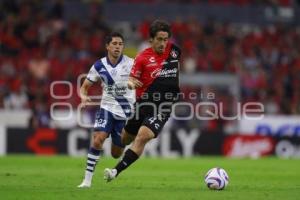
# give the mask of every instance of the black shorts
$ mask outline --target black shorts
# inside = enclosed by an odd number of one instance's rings
[[[170,116],[171,111],[171,107],[169,112],[160,113],[158,112],[153,112],[153,110],[148,108],[141,108],[137,113],[136,109],[135,115],[128,120],[124,128],[126,132],[132,135],[137,135],[139,130],[141,126],[145,126],[152,130],[156,138],[158,136],[165,124],[168,120]]]

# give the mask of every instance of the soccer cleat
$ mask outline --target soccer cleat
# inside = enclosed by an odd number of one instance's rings
[[[81,184],[76,187],[78,188],[87,188],[91,187],[91,183],[84,180]]]
[[[117,170],[116,169],[112,169],[106,168],[104,171],[104,181],[105,179],[108,183],[109,182],[116,178],[117,172]]]

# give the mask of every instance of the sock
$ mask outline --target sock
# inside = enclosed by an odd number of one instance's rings
[[[100,157],[100,150],[98,150],[92,147],[90,147],[87,157],[86,167],[85,176],[84,180],[90,182],[92,181],[93,174],[98,161]]]
[[[124,170],[128,167],[140,157],[135,153],[135,152],[130,149],[128,149],[125,153],[123,159],[117,164],[115,168],[117,170],[117,174],[118,176],[120,172]]]

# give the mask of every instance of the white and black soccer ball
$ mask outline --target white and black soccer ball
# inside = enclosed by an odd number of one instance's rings
[[[209,189],[218,190],[222,190],[228,185],[229,181],[229,177],[227,173],[224,169],[217,167],[210,169],[206,174],[204,180],[206,184]]]

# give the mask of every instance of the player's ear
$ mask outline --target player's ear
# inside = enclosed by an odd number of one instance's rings
[[[153,42],[153,38],[150,38],[149,41],[149,43],[152,43]]]

